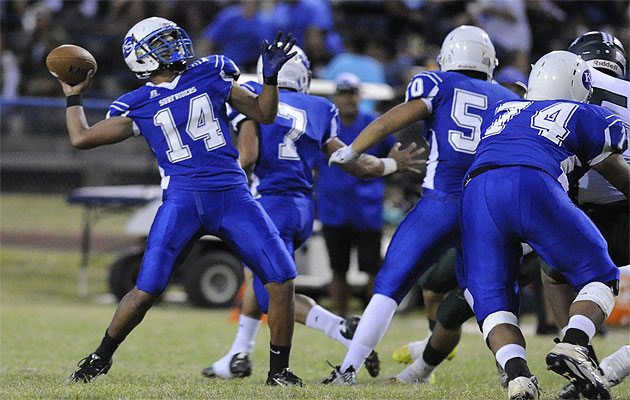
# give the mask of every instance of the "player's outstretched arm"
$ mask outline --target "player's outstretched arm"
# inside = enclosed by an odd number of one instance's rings
[[[349,163],[357,159],[360,154],[373,147],[384,140],[389,135],[402,129],[419,120],[424,119],[430,114],[427,105],[421,100],[411,100],[411,101],[398,105],[372,122],[365,128],[361,132],[351,145],[340,149],[331,155],[329,160],[329,164],[336,163],[340,164]]]
[[[66,109],[66,119],[68,131],[71,143],[75,148],[82,149],[87,149],[97,147],[102,145],[116,143],[133,136],[133,123],[131,119],[126,117],[113,117],[99,122],[91,127],[89,125],[82,104],[82,93],[88,87],[93,74],[91,70],[84,81],[74,86],[72,86],[60,80],[64,93],[67,97],[68,105]]]
[[[262,49],[263,77],[263,87],[261,93],[257,96],[239,85],[235,83],[232,88],[228,102],[239,112],[259,123],[269,124],[274,122],[277,114],[278,100],[277,76],[283,65],[297,53],[295,52],[290,52],[295,43],[295,39],[291,39],[291,33],[287,34],[284,41],[280,41],[283,33],[279,31],[274,41],[271,45],[265,39]]]
[[[392,148],[387,158],[380,158],[367,154],[361,154],[355,162],[343,164],[338,164],[344,171],[354,176],[365,178],[381,177],[399,171],[410,171],[416,173],[420,173],[417,167],[425,164],[425,160],[419,158],[424,152],[424,148],[416,149],[417,145],[413,143],[405,149],[399,150],[402,144],[396,143]],[[329,158],[336,150],[346,147],[344,143],[336,137],[323,146],[322,150]]]
[[[598,164],[592,166],[593,169],[599,173],[606,179],[616,188],[628,198],[630,198],[630,166],[622,156],[620,153],[613,153]]]

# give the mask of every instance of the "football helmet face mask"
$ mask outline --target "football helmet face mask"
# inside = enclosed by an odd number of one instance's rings
[[[176,71],[183,71],[188,60],[194,57],[192,42],[186,32],[175,23],[166,19],[158,17],[152,17],[140,21],[129,30],[125,37],[122,48],[125,61],[132,72],[142,79],[148,78],[153,72],[161,68],[166,68]]]
[[[297,53],[283,65],[278,74],[278,88],[287,88],[295,90],[300,93],[308,93],[310,87],[311,77],[310,62],[303,50],[296,45],[290,50]],[[262,64],[262,56],[258,58],[257,68],[258,82],[263,83]]]
[[[619,39],[608,33],[599,31],[592,31],[584,34],[575,39],[571,44],[567,50],[580,56],[586,61],[589,66],[611,75],[617,78],[624,78],[626,71],[626,54],[623,45]]]
[[[592,92],[592,76],[588,66],[584,60],[579,56],[567,51],[553,51],[540,58],[533,67],[529,77],[528,88],[525,98],[529,100],[569,100],[581,102],[587,102]]]
[[[489,82],[492,79],[493,71],[498,64],[495,49],[488,35],[483,29],[473,26],[462,25],[449,33],[444,40],[437,60],[440,67],[441,71],[471,70],[485,73]]]

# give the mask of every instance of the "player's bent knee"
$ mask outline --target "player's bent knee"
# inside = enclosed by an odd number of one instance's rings
[[[489,315],[483,320],[482,329],[483,335],[486,342],[489,334],[496,326],[503,324],[507,324],[512,325],[518,327],[518,318],[514,313],[506,311],[498,311]]]
[[[437,314],[437,320],[446,330],[456,330],[461,327],[462,324],[475,315],[474,313],[464,298],[461,290],[455,290],[450,293],[447,296],[439,307]]]
[[[580,301],[590,301],[596,303],[602,311],[607,319],[612,311],[615,304],[615,296],[611,287],[601,282],[591,282],[583,287],[579,292],[573,303]]]

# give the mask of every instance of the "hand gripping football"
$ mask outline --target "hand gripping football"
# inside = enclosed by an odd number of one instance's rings
[[[96,74],[97,64],[95,59],[90,52],[79,46],[69,44],[65,44],[53,49],[48,55],[46,59],[46,64],[52,75],[71,85],[75,85],[85,80],[88,72],[92,69]]]

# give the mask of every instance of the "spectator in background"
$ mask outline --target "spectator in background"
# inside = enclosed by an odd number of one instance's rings
[[[210,48],[206,50],[208,54],[221,53],[234,61],[237,65],[245,70],[254,70],[259,54],[259,43],[266,39],[271,40],[275,32],[270,14],[261,9],[261,0],[245,1],[233,6],[228,7],[219,12],[205,31],[204,36],[209,42]]]
[[[355,35],[350,42],[348,48],[348,52],[335,56],[325,68],[322,75],[322,79],[334,80],[342,73],[350,72],[355,75],[363,82],[386,83],[384,67],[381,62],[367,55],[368,47],[372,44],[363,36]],[[359,108],[361,112],[366,113],[374,112],[376,104],[376,100],[363,100],[360,104]]]
[[[381,265],[381,242],[383,222],[383,200],[385,185],[384,178],[370,179],[354,177],[344,172],[338,165],[328,166],[328,158],[321,157],[318,164],[319,173],[317,185],[317,216],[323,225],[323,233],[328,251],[333,277],[330,288],[334,311],[341,316],[347,315],[350,292],[346,276],[349,268],[351,248],[357,248],[359,268],[370,276],[363,295],[365,301],[371,297],[374,279]],[[340,122],[339,138],[345,143],[351,143],[358,135],[377,116],[359,111],[360,96],[359,92],[360,80],[355,74],[343,73],[336,78],[337,88],[333,101],[339,110]],[[385,158],[395,143],[394,137],[390,137],[367,153]]]
[[[296,44],[302,48],[310,59],[314,77],[319,75],[319,70],[330,61],[332,57],[344,51],[343,42],[340,36],[334,29],[334,22],[330,4],[324,0],[279,0],[272,11],[272,18],[275,24],[275,30],[291,32],[296,40]]]
[[[6,40],[4,36],[0,36],[0,62],[1,64],[0,85],[2,97],[8,99],[17,97],[21,74],[17,57],[12,49],[6,47],[5,39]]]
[[[472,15],[474,23],[486,31],[495,45],[498,59],[507,60],[507,64],[512,65],[524,73],[529,72],[529,56],[531,49],[531,32],[526,10],[525,0],[512,0],[508,1],[498,0],[478,0],[469,5],[468,10]]]

